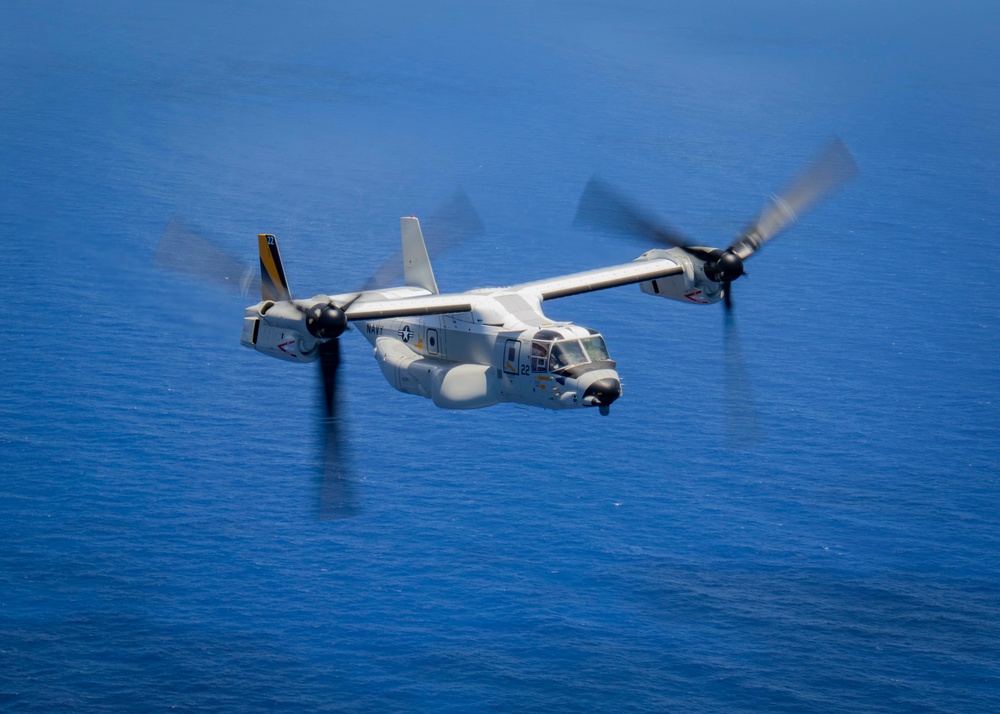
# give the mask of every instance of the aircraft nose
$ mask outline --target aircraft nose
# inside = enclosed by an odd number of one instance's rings
[[[618,379],[610,377],[605,377],[594,382],[587,388],[584,394],[584,403],[595,405],[600,407],[602,413],[606,413],[609,406],[622,395],[621,384]]]

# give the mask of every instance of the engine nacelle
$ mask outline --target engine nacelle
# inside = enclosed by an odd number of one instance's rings
[[[309,333],[305,326],[304,314],[291,303],[276,303],[265,301],[245,310],[241,340],[241,344],[273,357],[294,362],[305,362],[314,361],[319,356],[318,345],[319,340]]]
[[[387,381],[397,390],[431,399],[437,407],[452,409],[475,409],[493,405],[501,399],[501,382],[494,368],[487,365],[456,363],[418,355],[403,344],[391,338],[381,337],[376,340],[374,354]]]
[[[683,268],[684,273],[641,283],[640,288],[645,293],[688,303],[707,304],[719,302],[725,296],[722,284],[711,280],[704,274],[704,261],[698,259],[678,248],[670,249],[654,249],[642,255],[638,260],[647,260],[665,258],[674,261]]]

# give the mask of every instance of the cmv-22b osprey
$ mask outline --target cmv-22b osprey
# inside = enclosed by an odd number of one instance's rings
[[[293,300],[273,234],[258,235],[263,301],[245,309],[241,343],[272,357],[295,362],[320,361],[328,411],[332,408],[339,354],[338,339],[351,323],[369,341],[385,379],[397,390],[431,399],[436,406],[451,409],[477,409],[505,401],[556,410],[596,407],[603,415],[622,394],[621,381],[602,335],[594,329],[548,318],[541,307],[548,300],[637,283],[643,293],[687,303],[708,304],[724,301],[731,308],[732,283],[743,274],[743,262],[823,196],[854,175],[857,169],[846,147],[837,139],[781,193],[766,204],[760,216],[725,249],[703,248],[644,214],[601,182],[592,179],[581,200],[577,222],[640,236],[669,246],[648,251],[630,263],[504,287],[478,289],[458,294],[440,294],[417,218],[401,217],[404,286]]]

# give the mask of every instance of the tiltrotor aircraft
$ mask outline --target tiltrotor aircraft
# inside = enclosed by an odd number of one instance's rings
[[[856,165],[845,146],[836,138],[783,192],[766,203],[760,215],[724,249],[700,246],[640,210],[601,181],[591,180],[580,201],[576,224],[638,237],[658,245],[629,263],[504,287],[482,288],[459,294],[440,294],[418,219],[401,217],[403,285],[380,288],[382,274],[358,291],[295,299],[290,290],[274,235],[258,235],[262,300],[244,310],[242,345],[279,359],[295,362],[319,361],[326,415],[322,436],[324,463],[320,497],[320,516],[340,519],[356,512],[335,395],[340,356],[339,339],[351,324],[368,340],[385,379],[397,390],[429,399],[440,408],[473,410],[506,401],[554,410],[593,409],[605,415],[622,395],[621,381],[603,337],[594,329],[548,318],[542,309],[544,301],[636,283],[645,294],[693,304],[726,304],[726,350],[735,343],[737,359],[727,361],[727,384],[732,361],[739,375],[742,361],[731,317],[733,283],[744,274],[744,262],[815,203],[857,173]],[[255,273],[195,234],[171,220],[160,243],[156,264],[233,287],[242,271],[242,292],[246,295]],[[462,194],[459,202],[475,213]]]
[[[594,408],[605,416],[622,394],[621,380],[603,337],[594,329],[548,318],[543,311],[544,301],[637,283],[643,293],[686,303],[707,304],[723,301],[731,309],[732,284],[744,273],[744,261],[820,199],[855,174],[857,168],[846,147],[837,139],[778,196],[771,198],[758,217],[725,249],[698,246],[645,214],[600,181],[590,180],[581,200],[576,223],[632,234],[669,247],[649,250],[630,263],[503,287],[484,288],[458,294],[440,294],[417,217],[401,217],[403,286],[294,299],[283,269],[275,235],[258,235],[262,301],[245,309],[241,343],[274,358],[295,362],[320,361],[328,413],[332,411],[339,356],[339,339],[351,323],[369,342],[384,377],[396,390],[430,399],[436,406],[451,409],[476,409],[507,401],[554,410]]]

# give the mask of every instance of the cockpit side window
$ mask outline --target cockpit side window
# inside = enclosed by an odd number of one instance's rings
[[[533,340],[531,352],[531,368],[532,372],[545,372],[547,368],[549,353],[549,344]]]

